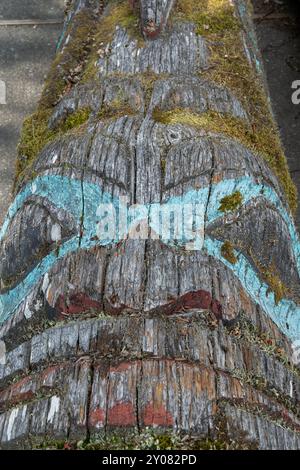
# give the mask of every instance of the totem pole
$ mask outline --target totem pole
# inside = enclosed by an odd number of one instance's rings
[[[75,0],[68,2],[65,25],[57,49],[57,54],[36,112],[25,120],[18,153],[14,199],[0,233],[0,333],[2,356],[0,368],[0,448],[31,448],[51,442],[85,442],[117,435],[127,439],[131,432],[141,434],[146,427],[163,438],[176,433],[179,446],[234,448],[300,449],[300,376],[295,349],[300,336],[300,242],[292,217],[297,199],[273,119],[247,0]]]

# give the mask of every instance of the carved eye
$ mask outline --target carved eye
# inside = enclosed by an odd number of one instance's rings
[[[172,130],[171,129],[168,133],[168,139],[171,144],[175,144],[181,141],[181,137],[182,137],[180,132]]]
[[[68,239],[77,232],[69,216],[61,211],[58,218],[54,208],[45,207],[41,201],[31,201],[26,203],[13,219],[7,231],[6,235],[0,245],[0,256],[1,260],[0,271],[0,275],[2,288],[9,287],[15,285],[62,241]]]

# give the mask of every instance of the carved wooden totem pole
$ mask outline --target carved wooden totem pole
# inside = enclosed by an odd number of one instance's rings
[[[75,0],[68,2],[65,26],[58,45],[57,55],[36,112],[25,121],[19,149],[14,201],[0,232],[0,336],[3,353],[0,368],[0,448],[28,448],[56,441],[74,442],[140,433],[147,427],[165,438],[171,433],[186,437],[186,445],[232,448],[300,449],[300,373],[295,346],[300,338],[299,239],[293,220],[296,198],[270,108],[247,0]],[[194,229],[176,238],[165,233],[168,220],[176,233],[176,216],[188,212]]]

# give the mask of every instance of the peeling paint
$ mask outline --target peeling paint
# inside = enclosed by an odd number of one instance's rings
[[[128,402],[122,402],[115,405],[108,410],[107,424],[111,426],[116,426],[120,427],[125,426],[136,426],[136,420],[135,411],[132,403]]]
[[[28,305],[28,302],[26,302],[24,311],[24,315],[27,320],[28,320],[32,317],[33,313],[30,309]]]
[[[143,424],[146,426],[173,426],[174,422],[172,415],[167,411],[163,405],[159,405],[154,403],[153,404],[149,403],[151,404],[147,404],[143,412],[142,417]]]
[[[61,240],[62,239],[61,226],[58,224],[54,224],[51,229],[51,239],[53,242],[57,242]]]

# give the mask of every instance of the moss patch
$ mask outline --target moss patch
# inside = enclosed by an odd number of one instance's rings
[[[300,375],[300,370],[294,365],[290,359],[289,355],[278,341],[276,340],[268,334],[261,332],[251,321],[245,312],[240,312],[237,324],[233,328],[227,327],[229,334],[238,338],[240,342],[242,339],[248,343],[257,345],[263,352],[269,356],[273,356],[286,366],[291,372],[295,374],[299,377]]]
[[[223,212],[227,212],[236,210],[237,209],[242,205],[243,201],[243,197],[239,190],[230,195],[223,197],[220,201],[219,211]]]
[[[234,249],[232,243],[229,241],[225,241],[221,247],[221,253],[222,257],[232,264],[236,264],[237,260],[237,259],[234,253]]]
[[[94,44],[93,49],[83,75],[83,80],[84,82],[94,78],[97,72],[96,63],[99,57],[104,57],[106,53],[105,48],[108,43],[112,40],[117,26],[120,26],[126,29],[130,37],[137,39],[139,45],[142,46],[144,42],[141,32],[139,16],[138,16],[136,8],[132,8],[129,1],[120,0],[116,0],[111,2],[109,9],[106,14],[102,17],[98,23],[94,39]]]
[[[178,0],[173,20],[180,20],[191,21],[195,23],[197,32],[209,39],[210,67],[205,71],[199,72],[201,77],[209,79],[225,88],[230,89],[241,102],[250,120],[250,128],[247,132],[247,143],[251,144],[261,152],[278,178],[285,192],[291,211],[295,213],[297,205],[297,190],[291,178],[285,156],[283,151],[278,129],[274,121],[270,105],[262,78],[256,71],[253,65],[249,63],[245,52],[242,34],[242,25],[237,13],[229,0],[206,0],[202,2],[194,2],[194,0]],[[232,136],[238,139],[238,134]]]
[[[263,281],[268,285],[269,291],[274,293],[274,298],[276,306],[283,298],[287,298],[290,294],[290,289],[283,282],[280,277],[280,274],[274,263],[270,263],[266,265],[259,260],[252,252],[251,248],[249,248],[248,251],[249,256],[252,258],[253,262],[260,274]]]
[[[101,119],[117,118],[123,116],[128,115],[128,116],[132,115],[137,114],[137,111],[132,108],[128,102],[128,100],[122,96],[116,96],[114,100],[107,104],[102,105],[101,111],[98,114],[98,118]]]
[[[152,97],[154,86],[157,80],[167,80],[170,76],[170,74],[164,73],[159,74],[159,76],[153,72],[151,71],[147,71],[149,72],[146,72],[135,75],[138,79],[139,78],[142,84],[144,92],[144,96],[146,109],[148,108]]]
[[[169,111],[162,111],[156,108],[153,113],[153,119],[164,124],[180,124],[187,125],[206,130],[207,131],[224,134],[233,139],[238,141],[256,153],[260,154],[268,163],[273,170],[281,184],[291,208],[294,212],[297,204],[297,196],[296,189],[292,181],[277,132],[269,126],[261,124],[261,126],[248,125],[244,120],[228,115],[219,113],[211,110],[201,114],[196,113],[189,109],[183,109],[179,108]]]
[[[25,119],[23,125],[20,142],[18,146],[18,157],[16,167],[17,179],[29,163],[30,164],[34,160],[38,153],[42,150],[44,146],[54,138],[56,133],[48,129],[48,121],[52,112],[46,109],[46,111],[40,110]]]
[[[91,50],[93,39],[93,32],[95,29],[96,21],[91,12],[84,9],[76,15],[69,28],[66,34],[70,34],[70,41],[63,49],[63,51],[58,53],[53,63],[49,73],[47,79],[39,104],[39,109],[47,109],[55,105],[62,95],[66,91],[73,85],[72,76],[74,76],[74,71],[78,66],[77,80],[81,75],[81,70],[85,61]]]
[[[238,31],[242,28],[234,13],[234,8],[228,0],[208,0],[195,2],[194,0],[178,0],[176,6],[175,15],[175,19],[179,20],[182,19],[190,21],[196,25],[196,33],[200,35],[206,35],[214,33],[219,33],[229,29],[234,32]]]
[[[80,441],[68,441],[47,439],[33,442],[33,446],[38,449],[69,450],[149,450],[221,450],[248,449],[253,447],[249,443],[232,440],[225,434],[215,439],[209,437],[201,439],[187,435],[173,432],[170,430],[164,432],[148,428],[144,428],[140,433],[136,430],[129,430],[121,432],[108,433],[107,435],[101,435]]]
[[[288,290],[288,289],[281,280],[279,275],[277,274],[276,270],[277,269],[273,266],[267,268],[263,267],[261,269],[262,276],[265,281],[268,285],[270,289],[274,294],[275,300],[275,304],[278,304],[283,298],[287,296]]]
[[[268,383],[267,379],[265,377],[257,376],[253,371],[249,371],[244,369],[234,369],[232,372],[232,376],[236,378],[243,384],[247,384],[256,389],[261,391],[271,398],[279,403],[297,416],[300,416],[300,412],[299,403],[295,402],[295,400],[289,396],[282,393],[279,389],[275,388],[272,384]]]
[[[15,185],[18,180],[22,179],[25,169],[33,163],[39,153],[47,144],[67,132],[78,128],[88,120],[91,112],[89,108],[82,108],[72,114],[55,130],[49,130],[48,123],[52,111],[48,109],[44,110],[38,110],[32,115],[25,119],[22,130],[20,142],[18,146],[18,157],[16,165],[16,176]]]
[[[86,122],[89,118],[91,113],[91,109],[89,108],[82,108],[69,115],[61,126],[60,129],[61,132],[67,132],[67,131],[80,126]]]

